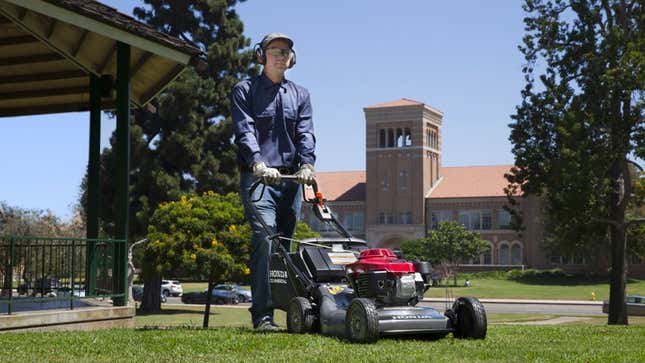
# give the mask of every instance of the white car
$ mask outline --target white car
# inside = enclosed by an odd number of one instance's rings
[[[180,282],[176,280],[162,280],[161,287],[161,294],[167,297],[170,296],[181,296],[183,293],[183,288]]]

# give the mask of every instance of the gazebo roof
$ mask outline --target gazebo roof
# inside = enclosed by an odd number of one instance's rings
[[[96,1],[78,0],[0,0],[0,117],[62,112],[83,111],[89,109],[89,86],[88,75],[110,75],[116,80],[116,46],[118,41],[131,45],[131,102],[136,106],[143,106],[175,79],[189,63],[194,62],[201,51],[193,45],[160,32],[138,21]],[[103,99],[104,108],[111,108],[115,103],[114,95]]]

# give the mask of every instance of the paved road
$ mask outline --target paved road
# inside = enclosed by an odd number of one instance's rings
[[[551,302],[534,303],[500,302],[484,301],[483,304],[488,313],[511,313],[534,314],[556,315],[579,316],[607,316],[602,311],[602,306],[598,304],[592,305],[585,303],[576,304],[574,303],[566,303],[566,304]],[[422,302],[421,305],[425,306],[429,306],[441,311],[445,311],[445,302]],[[169,297],[167,303],[170,304],[181,304],[181,299],[177,297]],[[242,303],[235,306],[242,308],[247,308],[251,305]]]
[[[487,313],[511,313],[557,315],[580,316],[605,316],[602,312],[602,305],[576,304],[546,303],[518,303],[496,302],[482,302]],[[429,306],[441,311],[445,310],[445,303],[441,302],[422,302],[421,305]]]

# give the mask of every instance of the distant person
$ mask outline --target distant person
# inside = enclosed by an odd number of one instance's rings
[[[309,93],[306,89],[285,78],[285,71],[295,65],[296,59],[292,39],[283,33],[269,33],[255,47],[256,61],[264,66],[262,74],[234,85],[231,96],[232,117],[240,171],[240,189],[246,217],[253,231],[250,255],[250,282],[253,299],[250,310],[254,328],[261,331],[278,331],[282,329],[274,323],[269,280],[269,259],[272,248],[264,230],[250,207],[252,202],[248,195],[251,185],[260,177],[267,185],[261,199],[254,204],[264,220],[272,230],[271,234],[278,233],[290,239],[294,232],[301,205],[302,193],[299,185],[292,182],[281,182],[281,175],[295,175],[299,183],[310,184],[314,182],[315,141],[312,118],[312,110]]]
[[[470,279],[466,279],[464,283],[464,287],[469,287],[471,286],[471,282],[468,280]]]

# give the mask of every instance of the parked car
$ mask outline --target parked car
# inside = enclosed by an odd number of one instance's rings
[[[214,287],[214,290],[226,290],[235,292],[238,297],[239,302],[243,303],[252,301],[252,295],[250,291],[244,288],[237,284],[219,284]]]
[[[239,304],[239,299],[237,295],[234,291],[221,289],[213,289],[211,303],[218,304]],[[207,295],[207,291],[202,292],[192,292],[184,293],[181,297],[181,301],[186,304],[206,304]]]
[[[166,297],[171,296],[181,296],[183,292],[183,288],[180,282],[176,280],[162,280],[161,289],[161,293],[165,295]]]
[[[132,291],[133,299],[140,302],[142,301],[143,293],[143,286],[134,285],[133,287],[132,285]],[[160,295],[160,300],[162,303],[166,303],[167,299],[167,298],[162,292]]]
[[[51,293],[55,290],[61,287],[59,279],[56,277],[46,276],[48,277],[42,278],[43,277],[36,278],[35,283],[33,289],[33,294],[40,294],[45,295]],[[53,296],[56,296],[54,292]]]
[[[627,314],[632,316],[636,315],[645,316],[645,296],[637,295],[626,295]],[[603,306],[602,310],[605,314],[609,312],[609,304],[608,300],[603,300]]]

